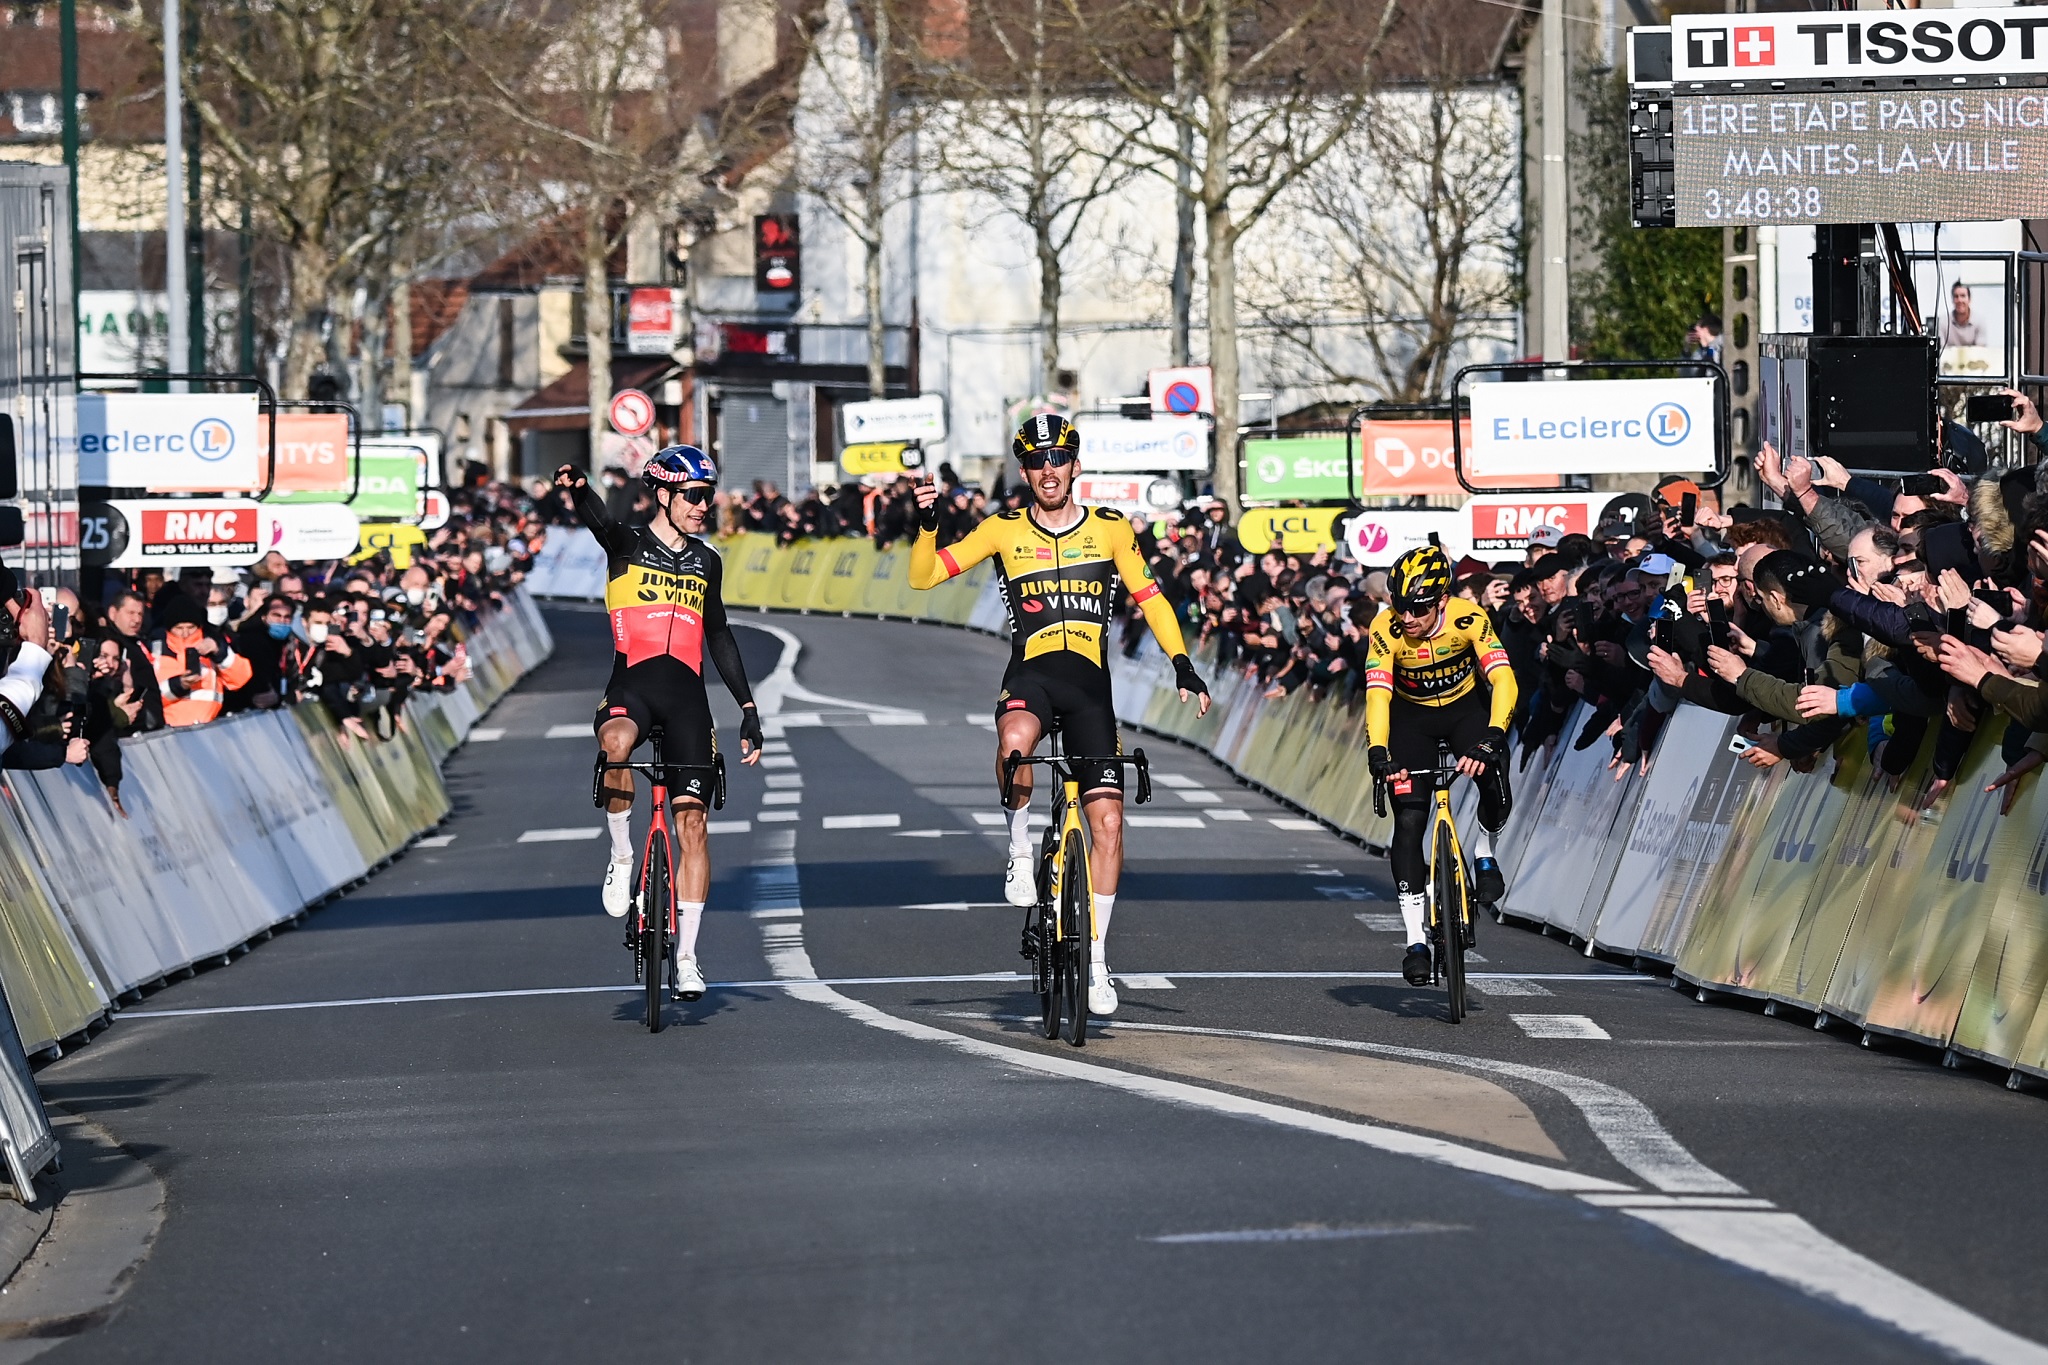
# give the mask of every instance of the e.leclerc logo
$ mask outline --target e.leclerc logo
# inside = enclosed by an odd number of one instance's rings
[[[218,462],[231,454],[235,447],[234,428],[226,421],[216,417],[205,417],[198,421],[187,436],[118,430],[101,433],[85,432],[80,436],[80,450],[86,454],[101,454],[168,452],[188,452],[207,462]]]
[[[207,417],[200,420],[192,429],[189,440],[191,452],[207,462],[217,462],[232,453],[235,442],[233,428],[220,418]]]
[[[1492,439],[1496,441],[1530,440],[1539,441],[1633,440],[1646,437],[1663,447],[1682,444],[1692,430],[1692,421],[1687,407],[1675,402],[1665,401],[1655,404],[1642,419],[1608,419],[1588,417],[1540,420],[1529,417],[1497,417],[1492,420]]]

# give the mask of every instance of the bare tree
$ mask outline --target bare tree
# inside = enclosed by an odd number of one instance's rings
[[[817,21],[808,28],[803,107],[812,114],[797,127],[796,172],[799,187],[822,204],[862,247],[869,390],[876,399],[886,394],[886,336],[883,288],[887,222],[891,212],[917,192],[915,147],[924,109],[907,82],[917,60],[897,11],[902,0],[871,0],[857,7],[853,0],[827,0]]]
[[[1031,231],[1038,274],[1038,316],[1042,340],[1038,393],[1051,394],[1059,389],[1061,309],[1068,256],[1097,202],[1125,188],[1142,168],[1127,155],[1146,117],[1119,98],[1109,100],[1075,91],[1069,77],[1072,43],[1060,41],[1070,23],[1062,0],[974,0],[968,22],[989,40],[990,60],[958,62],[933,82],[934,93],[947,101],[946,113],[933,115],[932,141],[939,172],[964,189],[986,196]]]
[[[1454,364],[1477,340],[1499,337],[1519,300],[1516,206],[1520,152],[1515,109],[1499,89],[1462,82],[1455,71],[1439,67],[1422,86],[1380,91],[1343,142],[1308,174],[1269,221],[1244,290],[1248,306],[1276,331],[1286,352],[1300,362],[1306,382],[1362,388],[1379,398],[1414,404],[1443,396]]]
[[[1239,472],[1226,453],[1238,429],[1240,370],[1236,266],[1240,241],[1282,194],[1339,143],[1370,93],[1377,59],[1399,12],[1398,0],[1122,0],[1100,7],[1064,0],[1099,66],[1129,98],[1159,116],[1153,128],[1171,131],[1185,116],[1172,80],[1162,81],[1156,56],[1181,39],[1186,65],[1185,86],[1200,117],[1194,147],[1185,152],[1179,137],[1145,136],[1146,149],[1163,165],[1187,165],[1205,229],[1209,362],[1214,369],[1218,453],[1213,482],[1219,498],[1235,503]]]

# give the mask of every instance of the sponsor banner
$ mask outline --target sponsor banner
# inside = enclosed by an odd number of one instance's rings
[[[856,478],[875,473],[894,474],[923,468],[923,453],[915,444],[901,441],[855,443],[847,445],[841,450],[840,463],[847,475]]]
[[[388,553],[394,566],[402,570],[411,567],[413,551],[426,545],[426,536],[418,527],[410,524],[365,522],[361,524],[359,541],[349,561],[358,562],[381,552]]]
[[[1635,951],[1636,955],[1673,963],[1691,931],[1697,911],[1722,857],[1735,816],[1743,808],[1747,793],[1761,773],[1726,751],[1725,740],[1707,767],[1705,781],[1688,816],[1683,837],[1674,853]]]
[[[2022,780],[2012,811],[2001,820],[2002,847],[1994,854],[1993,906],[1950,1045],[1960,1052],[1989,1060],[2010,1062],[2026,1054],[2029,1026],[2040,1020],[2039,1002],[2048,990],[2048,783],[2036,776]]]
[[[1451,422],[1364,420],[1354,441],[1332,433],[1246,439],[1244,461],[1244,498],[1253,501],[1344,501],[1355,496],[1426,496],[1463,499],[1468,493],[1456,476]],[[1556,482],[1555,475],[1517,475],[1473,480],[1476,486],[1538,486]],[[1347,447],[1352,465],[1347,475]]]
[[[1442,548],[1455,561],[1471,552],[1470,520],[1464,511],[1391,508],[1366,510],[1344,522],[1342,533],[1344,547],[1355,562],[1385,568],[1406,551],[1428,544],[1431,533],[1436,535]]]
[[[271,485],[271,498],[293,493],[339,494],[345,497],[351,486],[349,418],[343,413],[304,413],[288,412],[277,415],[274,472]],[[257,438],[259,450],[268,453],[272,420],[267,416],[258,415]]]
[[[1180,483],[1175,478],[1143,474],[1109,475],[1082,473],[1076,476],[1074,491],[1075,500],[1087,505],[1114,508],[1134,515],[1155,516],[1178,509],[1185,498]]]
[[[210,564],[237,566],[255,561],[262,554],[260,505],[249,500],[195,499],[157,503],[131,502],[110,504],[121,512],[129,528],[127,550],[114,561],[115,566]]]
[[[1471,551],[1482,556],[1524,553],[1528,546],[1528,536],[1538,526],[1553,526],[1565,534],[1591,534],[1596,529],[1598,513],[1615,495],[1609,493],[1557,493],[1548,495],[1526,496],[1491,494],[1476,495],[1464,508]]]
[[[2048,18],[2021,12],[1963,9],[1928,13],[1848,12],[1672,16],[1673,82],[1753,82],[1765,87],[1772,81],[1830,78],[1895,81],[1901,78],[2048,74]],[[1800,132],[1856,132],[1841,109],[1844,99],[1832,91],[1813,102],[1814,118],[1843,120],[1840,127],[1824,122]]]
[[[260,509],[260,552],[265,554],[274,550],[293,560],[317,561],[346,559],[358,548],[361,523],[351,508],[337,504],[290,505],[265,502]]]
[[[1255,554],[1277,547],[1288,553],[1309,553],[1332,550],[1336,547],[1334,524],[1342,508],[1253,508],[1244,512],[1236,527],[1239,542],[1244,549]]]
[[[1888,867],[1892,842],[1914,814],[1869,757],[1860,726],[1840,744],[1842,756],[1830,777],[1829,804],[1839,799],[1845,803],[1834,823],[1834,833],[1815,870],[1816,884],[1810,891],[1775,968],[1775,978],[1761,982],[1765,991],[1776,999],[1817,1010],[1866,896],[1880,894],[1896,871]],[[1918,790],[1917,779],[1906,791]]]
[[[1683,705],[1667,719],[1631,821],[1617,832],[1626,842],[1591,937],[1596,946],[1616,953],[1633,954],[1640,944],[1657,908],[1657,893],[1686,838],[1691,817],[1718,753],[1723,750],[1737,718]]]
[[[641,287],[630,290],[628,298],[627,333],[627,353],[635,355],[667,355],[679,344],[682,334],[683,310],[680,301],[680,291],[671,288]]]
[[[1470,387],[1471,441],[1465,450],[1466,469],[1473,476],[1532,479],[1559,468],[1586,474],[1692,472],[1713,469],[1717,461],[1713,380],[1703,378],[1602,380],[1476,384]]]
[[[258,399],[254,394],[151,394],[122,392],[81,394],[77,399],[79,480],[81,485],[168,491],[253,489],[262,485],[263,459],[257,440]]]
[[[1080,464],[1085,471],[1097,473],[1120,472],[1207,471],[1209,467],[1209,422],[1199,417],[1164,416],[1149,420],[1084,416],[1074,422],[1081,439]]]
[[[1582,750],[1569,748],[1570,732],[1503,907],[1508,913],[1577,932],[1583,906],[1589,899],[1597,906],[1606,893],[1606,882],[1588,873],[1602,865],[1601,851],[1617,816],[1638,784],[1633,778],[1617,782],[1608,767],[1612,747],[1599,741]]]
[[[944,441],[947,430],[943,395],[933,393],[914,398],[874,400],[848,403],[841,407],[844,439],[849,443],[890,442],[919,442],[928,444]]]

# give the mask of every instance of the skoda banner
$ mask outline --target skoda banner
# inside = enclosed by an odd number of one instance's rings
[[[1696,472],[1716,468],[1715,387],[1712,378],[1697,378],[1476,383],[1468,389],[1471,407],[1470,439],[1463,450],[1466,474],[1473,479],[1515,477],[1534,482],[1546,471],[1567,470],[1586,474]]]
[[[121,392],[80,394],[77,399],[78,427],[77,445],[79,485],[164,491],[219,491],[260,487],[264,480],[264,452],[258,438],[258,400],[254,394],[150,394]]]

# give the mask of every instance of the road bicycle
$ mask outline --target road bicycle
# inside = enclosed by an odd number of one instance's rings
[[[1152,792],[1147,759],[1141,748],[1130,755],[1091,757],[1054,754],[1028,757],[1015,750],[1005,759],[1002,778],[1004,805],[1009,808],[1014,775],[1019,767],[1043,765],[1053,774],[1051,822],[1042,842],[1036,878],[1037,897],[1027,916],[1022,935],[1022,955],[1033,963],[1033,983],[1040,1000],[1042,1035],[1049,1040],[1061,1037],[1064,1017],[1066,1039],[1074,1048],[1086,1045],[1087,1001],[1093,932],[1093,903],[1088,840],[1076,767],[1129,766],[1137,770],[1136,805],[1149,803]]]
[[[1396,794],[1408,796],[1418,782],[1429,785],[1433,807],[1425,844],[1429,859],[1429,873],[1425,889],[1426,925],[1432,956],[1432,985],[1440,981],[1447,988],[1450,1022],[1460,1023],[1467,1013],[1465,953],[1476,945],[1476,922],[1472,910],[1471,881],[1450,803],[1449,788],[1459,774],[1449,746],[1439,740],[1437,767],[1408,769],[1406,782],[1395,787]],[[1387,814],[1387,782],[1374,779],[1374,812],[1383,819]]]
[[[594,768],[593,797],[600,809],[605,803],[604,774],[613,770],[645,773],[650,780],[653,810],[626,925],[625,945],[634,953],[635,982],[645,987],[645,1025],[651,1033],[662,1028],[664,971],[671,986],[674,982],[679,903],[675,888],[676,840],[671,821],[670,787],[674,774],[703,771],[712,775],[712,810],[722,809],[725,795],[724,755],[715,755],[712,765],[669,764],[664,759],[662,728],[651,727],[646,737],[654,755],[651,762],[608,762],[600,752]]]

